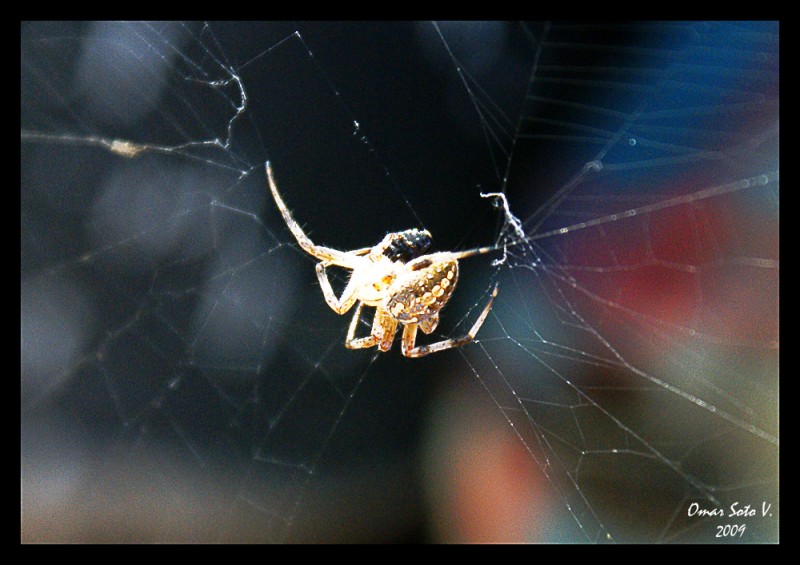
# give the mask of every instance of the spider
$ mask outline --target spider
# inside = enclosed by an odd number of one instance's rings
[[[460,338],[448,339],[431,344],[416,346],[418,328],[428,335],[434,331],[439,321],[439,313],[451,297],[458,278],[458,259],[495,250],[492,246],[460,252],[442,252],[425,254],[431,244],[431,234],[426,230],[412,229],[388,234],[375,246],[345,252],[314,244],[294,219],[279,193],[270,164],[266,162],[266,170],[271,192],[285,222],[302,249],[320,261],[316,266],[316,272],[326,303],[339,315],[346,313],[358,302],[346,336],[345,345],[348,349],[369,348],[375,346],[384,353],[391,348],[398,326],[403,325],[401,353],[407,357],[421,357],[432,353],[463,346],[471,342],[488,316],[498,289],[496,284],[488,302],[468,333]],[[329,266],[337,266],[352,270],[351,276],[340,297],[336,297],[326,271]],[[355,337],[364,304],[376,308],[370,335],[365,337]]]

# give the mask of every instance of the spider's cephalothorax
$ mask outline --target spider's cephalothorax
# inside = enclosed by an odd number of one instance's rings
[[[419,357],[431,353],[465,345],[471,342],[489,314],[497,289],[495,285],[489,301],[468,333],[460,338],[443,340],[429,345],[416,346],[417,329],[429,334],[437,327],[440,311],[450,299],[458,279],[458,259],[493,251],[493,246],[460,252],[444,252],[425,254],[431,245],[431,234],[426,230],[412,229],[388,234],[375,246],[345,252],[314,244],[294,219],[279,194],[269,162],[266,167],[271,192],[284,220],[302,249],[320,261],[316,267],[317,276],[327,304],[338,314],[344,314],[358,302],[355,313],[350,323],[345,344],[350,349],[376,347],[383,351],[390,350],[399,324],[403,326],[402,351],[406,357]],[[325,270],[331,265],[352,270],[350,278],[340,297],[336,297]],[[370,336],[356,338],[355,335],[364,305],[376,308]]]
[[[401,232],[388,234],[384,240],[388,240],[386,247],[383,251],[383,255],[391,260],[406,263],[425,254],[431,245],[431,234],[426,230],[420,230],[415,228]]]

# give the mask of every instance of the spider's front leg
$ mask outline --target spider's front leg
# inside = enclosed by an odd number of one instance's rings
[[[356,301],[357,297],[356,292],[358,288],[353,279],[350,280],[343,291],[341,297],[337,298],[329,280],[327,273],[326,268],[335,263],[331,262],[321,262],[316,265],[316,273],[326,302],[337,314],[342,315],[352,308]]]
[[[269,185],[276,204],[285,222],[297,241],[301,248],[306,252],[320,260],[331,264],[335,263],[346,268],[351,268],[352,254],[323,246],[317,245],[313,243],[293,217],[287,206],[283,200],[278,190],[270,163],[266,162],[266,169]],[[364,254],[368,249],[354,251],[355,255]]]

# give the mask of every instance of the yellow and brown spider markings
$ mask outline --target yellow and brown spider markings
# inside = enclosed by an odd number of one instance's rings
[[[423,261],[413,267],[413,278],[402,277],[397,279],[390,288],[388,293],[390,297],[386,304],[385,308],[396,319],[404,324],[422,322],[435,317],[451,297],[458,278],[458,260],[431,263]]]

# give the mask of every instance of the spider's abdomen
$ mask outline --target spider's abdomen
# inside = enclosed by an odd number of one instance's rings
[[[389,290],[389,298],[386,302],[385,309],[399,322],[406,324],[419,322],[435,316],[448,301],[453,293],[458,277],[458,264],[456,260],[432,263],[432,264],[410,272],[414,275],[398,278]]]

